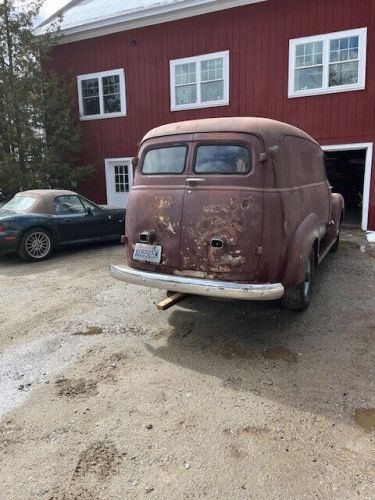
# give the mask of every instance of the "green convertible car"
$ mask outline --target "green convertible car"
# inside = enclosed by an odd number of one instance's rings
[[[15,252],[23,259],[29,261],[40,261],[46,259],[55,248],[92,242],[119,240],[124,233],[125,209],[101,207],[73,191],[45,189],[47,190],[31,190],[18,193],[0,209],[0,255]]]

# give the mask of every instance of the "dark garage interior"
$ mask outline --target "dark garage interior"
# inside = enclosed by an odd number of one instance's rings
[[[333,192],[338,192],[343,195],[345,202],[345,214],[344,223],[351,225],[361,225],[362,215],[363,191],[366,156],[366,149],[361,150],[333,151],[325,153],[326,158],[327,174],[329,181],[333,188]]]

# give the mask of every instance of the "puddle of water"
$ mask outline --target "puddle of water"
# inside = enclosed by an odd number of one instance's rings
[[[90,326],[92,327],[88,327],[87,330],[83,331],[79,331],[72,334],[74,335],[85,336],[95,335],[98,335],[103,333],[103,329],[99,327],[95,326]]]
[[[276,360],[280,360],[289,363],[296,363],[298,358],[297,359],[297,354],[292,352],[289,350],[283,347],[273,347],[275,348],[270,348],[264,351],[263,352],[263,356],[265,359]]]
[[[355,242],[346,240],[341,240],[340,242],[340,246],[342,246],[346,248],[350,248],[359,250],[361,249],[361,245]]]
[[[202,346],[202,351],[207,352],[216,356],[221,356],[228,360],[233,359],[252,359],[256,356],[254,351],[248,347],[237,343],[232,344],[226,343],[221,343],[217,344],[206,344]]]
[[[348,248],[358,250],[366,256],[371,258],[375,258],[375,249],[374,245],[369,246],[368,244],[360,244],[355,242],[349,241],[340,241],[340,246],[341,244],[344,248]]]
[[[217,349],[219,354],[223,356],[224,358],[228,359],[239,358],[246,359],[250,359],[254,358],[254,352],[240,345],[234,345],[224,345]]]
[[[358,425],[363,428],[366,432],[370,432],[375,431],[375,409],[373,408],[359,408],[355,410],[355,420]]]
[[[365,248],[365,253],[368,257],[375,258],[375,249],[371,248]]]
[[[238,448],[234,445],[231,445],[229,449],[230,456],[237,459],[243,459],[247,457],[249,455],[243,450]]]

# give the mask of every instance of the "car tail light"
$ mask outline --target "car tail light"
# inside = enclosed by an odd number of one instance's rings
[[[0,233],[2,232],[6,232],[4,231],[6,230],[4,226],[0,225]]]

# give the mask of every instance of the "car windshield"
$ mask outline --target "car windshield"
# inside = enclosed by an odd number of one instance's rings
[[[12,199],[1,208],[7,210],[21,211],[25,211],[31,208],[33,205],[37,200],[36,198],[28,196],[16,196]]]

